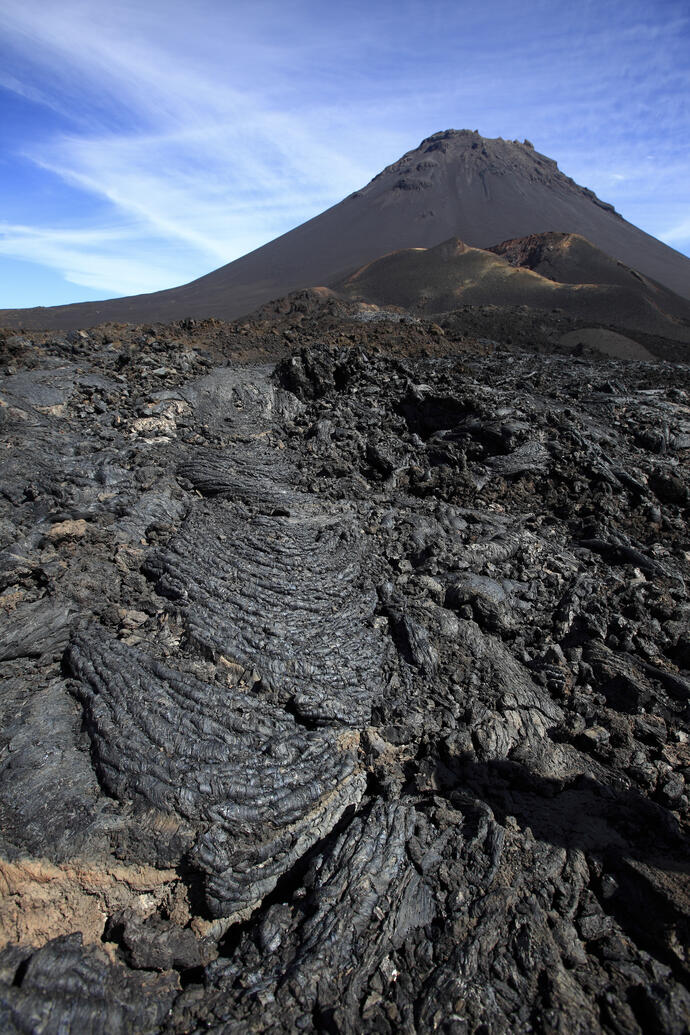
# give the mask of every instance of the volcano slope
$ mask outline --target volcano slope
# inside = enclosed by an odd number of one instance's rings
[[[190,283],[162,291],[117,299],[44,308],[0,311],[0,327],[72,329],[114,321],[142,322],[214,317],[230,321],[293,291],[335,282],[366,264],[392,251],[417,247],[430,248],[456,236],[472,247],[486,249],[509,239],[554,232],[582,235],[597,248],[685,298],[690,298],[690,259],[624,220],[611,206],[561,172],[554,160],[538,153],[528,141],[485,138],[469,130],[448,130],[433,134],[382,171],[367,184],[321,214],[250,253]]]
[[[328,1032],[684,1032],[690,1015],[687,847],[690,683],[688,493],[690,409],[686,366],[566,358],[466,343],[463,354],[434,356],[437,339],[429,335],[424,358],[380,354],[377,323],[369,322],[369,349],[313,346],[271,365],[213,360],[163,329],[9,341],[1,395],[2,670],[0,1016],[3,1032]]]
[[[690,344],[690,302],[602,253],[583,238],[572,234],[544,234],[507,242],[492,249],[471,248],[455,237],[431,249],[414,248],[392,253],[374,261],[332,286],[344,298],[366,301],[381,306],[397,306],[416,313],[437,314],[456,310],[461,305],[475,307],[489,305],[566,313],[582,323],[615,326],[634,333],[650,334],[685,345]]]

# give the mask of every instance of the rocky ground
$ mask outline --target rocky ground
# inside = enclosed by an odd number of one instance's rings
[[[690,391],[687,366],[539,354],[391,314],[347,321],[335,310],[318,346],[293,301],[279,314],[241,325],[201,324],[6,338],[0,397],[0,667],[2,671],[0,755],[0,1026],[3,1031],[49,1033],[444,1032],[684,1033],[690,1019],[687,856],[690,669]]]

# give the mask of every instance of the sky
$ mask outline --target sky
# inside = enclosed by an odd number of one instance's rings
[[[690,256],[690,6],[686,0],[522,0],[351,0],[336,4],[311,0],[1,0],[0,27],[0,308],[51,305],[153,291],[190,281],[250,251],[338,202],[432,133],[445,129],[478,129],[482,136],[529,140],[574,179],[614,205],[626,219]]]

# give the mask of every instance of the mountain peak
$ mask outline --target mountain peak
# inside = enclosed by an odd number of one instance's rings
[[[19,326],[68,327],[95,324],[108,320],[137,322],[211,316],[234,319],[290,292],[324,284],[331,285],[387,253],[410,248],[431,248],[456,237],[471,248],[485,249],[534,234],[579,234],[607,256],[639,271],[686,297],[690,297],[690,260],[625,221],[613,208],[562,172],[555,161],[536,150],[531,142],[484,137],[475,129],[446,129],[428,136],[363,187],[323,213],[252,252],[188,284],[149,295],[35,311],[6,311],[0,315],[0,324]],[[552,246],[547,250],[550,262],[556,254]]]
[[[483,189],[488,189],[486,177],[508,177],[517,183],[531,183],[563,195],[576,194],[619,218],[613,205],[599,199],[593,191],[578,184],[560,170],[556,161],[537,151],[531,141],[507,140],[501,137],[492,138],[484,137],[476,130],[447,129],[437,132],[423,140],[418,147],[408,152],[377,175],[363,191],[355,192],[357,197],[373,188],[376,193],[380,187],[404,191],[425,191],[434,187],[437,180],[451,180],[441,188],[452,192],[465,189],[476,178],[481,179]]]

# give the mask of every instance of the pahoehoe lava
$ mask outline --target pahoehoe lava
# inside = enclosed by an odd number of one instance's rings
[[[687,843],[690,693],[689,399],[686,365],[538,354],[474,339],[450,348],[434,324],[404,324],[395,313],[370,319],[352,309],[332,320],[342,346],[312,343],[269,365],[204,340],[209,328],[143,328],[6,340],[6,377],[0,383],[0,609],[1,728],[0,743],[0,1024],[6,1032],[132,1033],[255,1032],[633,1033],[686,1031],[690,1013]],[[387,354],[394,335],[408,336],[410,356]]]

